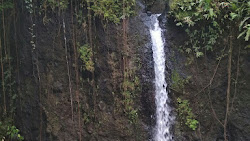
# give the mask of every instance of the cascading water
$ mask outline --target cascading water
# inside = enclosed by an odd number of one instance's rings
[[[171,110],[169,105],[168,102],[169,101],[167,89],[167,84],[165,80],[165,58],[164,45],[164,41],[162,37],[162,29],[160,28],[158,19],[157,19],[159,15],[155,14],[156,15],[151,15],[151,20],[153,24],[150,29],[150,33],[152,42],[153,57],[154,61],[155,81],[155,90],[156,96],[155,94],[156,112],[156,123],[154,140],[157,141],[169,141],[173,140],[173,136],[171,135],[170,128],[173,117],[171,117],[170,112]]]
[[[64,39],[65,51],[65,57],[67,64],[67,71],[69,84],[69,88],[71,103],[71,112],[72,116],[71,114],[72,117],[71,117],[73,121],[73,114],[74,116],[73,109],[73,102],[72,98],[73,100],[72,96],[73,98],[72,93],[72,87],[70,73],[69,61],[68,56],[67,40],[66,36],[66,32],[65,21],[63,17],[63,29],[64,33],[63,31],[64,35]]]

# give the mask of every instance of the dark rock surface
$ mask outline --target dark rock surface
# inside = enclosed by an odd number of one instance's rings
[[[86,141],[132,141],[136,140],[141,141],[152,140],[153,130],[155,122],[154,74],[152,53],[149,30],[150,24],[150,20],[149,15],[157,13],[163,13],[159,18],[162,29],[164,27],[166,60],[166,73],[169,90],[170,88],[171,105],[173,105],[173,113],[176,117],[175,125],[173,130],[176,141],[218,141],[223,140],[223,128],[215,118],[211,108],[210,102],[221,122],[225,114],[225,106],[227,79],[227,57],[223,58],[210,91],[210,100],[207,92],[200,92],[209,82],[213,74],[217,61],[213,58],[215,55],[211,53],[205,58],[198,59],[193,57],[179,52],[178,47],[182,45],[187,38],[184,30],[176,26],[172,19],[167,19],[165,0],[156,0],[155,4],[145,7],[141,0],[137,0],[136,12],[136,16],[130,18],[128,26],[128,38],[131,51],[129,55],[131,60],[130,67],[138,69],[137,74],[140,78],[142,91],[137,98],[135,104],[139,111],[139,120],[137,128],[130,123],[128,118],[124,113],[124,107],[115,105],[122,97],[120,88],[123,80],[122,63],[122,26],[117,26],[109,23],[102,23],[97,17],[93,23],[95,26],[95,41],[96,43],[95,78],[92,77],[91,72],[85,71],[79,71],[82,78],[80,89],[82,136]],[[20,16],[20,20],[18,38],[20,62],[20,98],[18,102],[16,122],[19,129],[27,141],[34,141],[39,140],[39,136],[42,135],[42,140],[46,141],[59,140],[67,140],[74,141],[78,140],[78,135],[79,131],[78,126],[77,104],[75,92],[76,87],[75,78],[75,66],[73,58],[73,49],[72,38],[71,19],[70,12],[66,12],[64,16],[66,23],[66,32],[70,70],[72,77],[73,108],[74,116],[72,121],[69,87],[62,25],[62,16],[55,14],[48,14],[50,21],[44,25],[43,20],[43,16],[37,14],[35,19],[36,47],[34,51],[30,43],[31,37],[29,29],[32,25],[31,18],[26,16],[24,9],[19,9],[24,11]],[[234,100],[228,123],[228,132],[230,141],[246,141],[250,140],[250,110],[249,106],[250,97],[249,93],[250,89],[250,67],[249,50],[243,50],[240,56],[240,72],[236,96],[233,95],[234,89],[232,87],[232,98]],[[190,100],[190,106],[199,122],[199,126],[197,130],[193,131],[185,126],[180,124],[178,115],[175,110],[177,96]],[[182,78],[192,77],[186,86],[183,93],[177,92],[171,89],[171,75],[173,71],[178,72]],[[76,35],[80,45],[87,44],[86,29],[84,26],[78,29]],[[97,91],[97,96],[96,100],[97,106],[94,112],[94,107],[91,82],[92,79],[96,79]],[[233,64],[233,79],[235,76],[237,61],[237,54],[235,54]],[[235,46],[235,53],[239,49]]]
[[[19,54],[22,61],[20,72],[20,90],[21,94],[16,123],[26,140],[40,140],[40,135],[42,140],[78,140],[79,131],[76,94],[74,54],[73,50],[71,18],[70,12],[66,11],[63,16],[59,16],[58,13],[48,14],[49,22],[44,24],[42,15],[35,15],[36,20],[34,29],[36,36],[36,48],[33,50],[30,43],[31,37],[29,29],[32,24],[30,17],[25,16],[25,12],[22,16],[22,23],[19,28],[22,34],[18,34],[19,41],[21,46]],[[122,63],[122,44],[121,39],[122,27],[111,24],[104,25],[97,17],[93,24],[95,27],[94,32],[98,34],[95,35],[96,50],[95,71],[95,79],[97,87],[96,110],[94,111],[94,107],[91,84],[92,76],[90,72],[86,71],[81,71],[80,76],[82,76],[80,89],[82,137],[87,141],[100,141],[120,141],[147,140],[151,138],[151,132],[154,125],[154,112],[155,108],[154,104],[153,71],[152,52],[148,27],[144,24],[145,20],[149,20],[148,15],[143,11],[144,5],[139,1],[137,1],[137,16],[132,17],[129,21],[128,28],[128,34],[129,44],[131,51],[130,55],[131,61],[130,68],[136,67],[138,71],[136,72],[140,79],[142,91],[137,97],[135,105],[139,111],[139,120],[136,126],[130,123],[128,117],[124,112],[123,105],[114,105],[123,99],[120,88],[123,80]],[[66,31],[67,45],[72,86],[72,93],[70,94],[67,69],[67,64],[65,58],[65,48],[62,22],[64,17]],[[79,26],[76,33],[76,38],[80,45],[86,44],[86,28]],[[71,113],[71,94],[73,101],[73,121]]]

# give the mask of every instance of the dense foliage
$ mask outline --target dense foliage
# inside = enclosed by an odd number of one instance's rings
[[[95,13],[95,15],[97,15],[104,19],[105,20],[110,21],[116,23],[116,24],[120,22],[120,20],[125,18],[128,17],[134,13],[133,11],[135,3],[135,0],[97,0],[93,2],[92,9]]]
[[[176,20],[177,24],[175,25],[186,27],[186,32],[189,36],[189,40],[186,44],[186,47],[183,49],[188,53],[195,51],[197,58],[203,55],[205,51],[209,50],[213,50],[215,45],[222,34],[223,34],[227,31],[233,30],[234,31],[238,31],[238,33],[234,33],[237,39],[238,38],[244,37],[244,40],[247,41],[249,40],[250,32],[250,23],[249,25],[250,17],[250,2],[247,0],[228,0],[230,1],[222,0],[218,0],[214,1],[210,0],[175,0],[171,3],[170,8],[171,9],[170,13]],[[239,29],[236,30],[235,27]]]
[[[90,45],[86,44],[84,45],[79,48],[80,56],[80,57],[83,62],[84,66],[82,68],[83,70],[87,70],[91,72],[94,72],[94,63],[92,59],[93,55],[93,51],[92,50],[89,46]]]
[[[5,10],[11,8],[13,8],[13,3],[9,0],[2,2],[0,6],[1,13],[4,9]]]
[[[7,140],[12,140],[23,141],[24,139],[24,137],[20,135],[20,134],[19,131],[20,133],[19,129],[17,129],[14,125],[13,127],[12,122],[11,120],[13,119],[8,119],[7,117],[4,121],[0,121],[0,140],[4,141]]]

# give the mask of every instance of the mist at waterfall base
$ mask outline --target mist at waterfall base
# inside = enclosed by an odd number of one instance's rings
[[[152,24],[150,28],[150,33],[152,42],[153,58],[154,62],[155,80],[155,93],[156,113],[156,123],[154,137],[154,141],[171,141],[173,140],[173,136],[171,133],[170,128],[172,124],[174,118],[170,115],[171,109],[169,105],[169,100],[167,88],[167,84],[165,80],[165,60],[164,43],[164,39],[162,35],[162,30],[159,25],[159,21],[158,20],[159,14],[154,14],[150,16]]]

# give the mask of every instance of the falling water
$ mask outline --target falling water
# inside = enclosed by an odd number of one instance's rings
[[[168,104],[169,99],[168,96],[167,88],[167,84],[165,80],[165,60],[164,45],[164,41],[162,37],[162,29],[160,28],[158,19],[157,19],[159,15],[155,14],[156,15],[151,15],[151,20],[153,24],[153,25],[150,30],[150,32],[152,43],[153,56],[154,60],[155,81],[155,90],[156,96],[155,94],[156,112],[156,123],[154,140],[157,141],[169,141],[173,140],[173,136],[171,134],[170,129],[172,118],[170,115],[170,111],[171,111],[170,107]]]
[[[67,70],[69,85],[70,98],[71,100],[70,99],[71,105],[71,115],[72,121],[74,117],[72,116],[74,115],[73,110],[73,102],[72,98],[73,100],[72,96],[73,98],[72,93],[72,87],[70,73],[69,62],[67,43],[66,32],[65,21],[63,17],[63,28],[64,38],[65,52],[65,57],[67,64]]]

